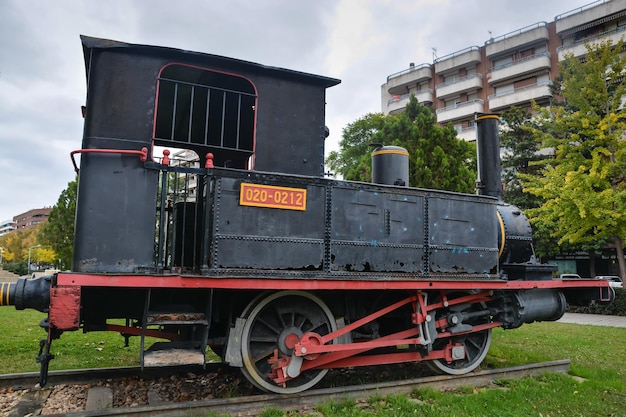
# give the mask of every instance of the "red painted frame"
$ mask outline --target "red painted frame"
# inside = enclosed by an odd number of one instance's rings
[[[243,289],[270,290],[357,290],[502,290],[517,290],[542,288],[559,289],[596,288],[609,288],[609,283],[604,280],[581,279],[563,280],[559,279],[539,281],[474,280],[470,281],[435,280],[360,280],[341,278],[317,279],[300,279],[273,277],[252,278],[248,277],[209,277],[174,275],[150,275],[94,274],[59,272],[57,278],[57,286],[103,287],[136,288]]]

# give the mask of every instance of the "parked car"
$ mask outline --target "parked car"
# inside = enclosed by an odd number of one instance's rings
[[[609,285],[612,287],[617,288],[623,288],[623,283],[620,277],[616,276],[597,276],[594,278],[599,279],[601,279],[609,281]]]
[[[571,273],[562,273],[564,274],[560,274],[559,278],[562,279],[581,279],[581,276],[577,274]]]

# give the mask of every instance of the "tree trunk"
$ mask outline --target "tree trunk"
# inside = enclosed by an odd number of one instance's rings
[[[624,258],[623,238],[619,237],[614,237],[614,241],[616,252],[617,259],[619,267],[620,275],[622,282],[626,282],[626,262]]]

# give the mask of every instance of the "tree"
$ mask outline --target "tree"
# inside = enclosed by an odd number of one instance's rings
[[[411,186],[462,192],[473,192],[476,178],[475,167],[475,145],[456,138],[456,132],[451,126],[441,127],[436,124],[436,118],[431,109],[420,105],[412,94],[403,113],[396,115],[369,114],[347,126],[343,131],[339,152],[331,152],[327,162],[331,170],[348,180],[371,181],[371,143],[378,143],[406,148],[410,155],[409,166],[409,181]]]
[[[48,218],[48,222],[44,224],[41,236],[41,241],[43,245],[51,247],[57,255],[57,267],[62,269],[71,267],[73,248],[75,218],[77,189],[77,179],[69,182],[66,189],[62,191],[56,204],[51,211]]]
[[[626,114],[622,110],[622,98],[626,93],[626,85],[623,75],[626,70],[626,58],[620,54],[624,42],[613,45],[610,41],[587,47],[588,52],[584,63],[570,54],[559,66],[562,78],[557,93],[567,101],[565,105],[539,109],[538,123],[544,130],[534,130],[544,149],[552,149],[554,157],[541,171],[539,176],[522,175],[524,190],[543,199],[544,203],[529,213],[535,220],[552,226],[552,237],[558,239],[558,244],[585,245],[589,247],[599,247],[608,242],[615,248],[622,278],[626,280],[626,265],[623,248],[626,231],[626,142],[623,138],[626,128]]]
[[[30,247],[38,245],[38,236],[41,226],[37,226],[28,229],[12,232],[0,238],[0,244],[5,250],[3,257],[3,261],[10,262],[15,262],[26,261],[28,257],[28,252]]]
[[[500,130],[500,144],[503,151],[501,162],[503,173],[504,194],[503,199],[508,203],[516,206],[524,210],[539,207],[543,201],[538,197],[523,191],[521,181],[518,174],[529,174],[534,175],[543,167],[540,163],[545,157],[538,152],[539,144],[536,140],[533,131],[534,123],[532,114],[529,109],[513,106],[502,114],[503,126]]]
[[[11,232],[4,236],[0,237],[0,244],[5,250],[3,254],[3,268],[20,275],[26,275],[28,270],[28,260],[30,251],[32,264],[45,265],[50,265],[55,257],[54,251],[50,248],[40,246],[40,236],[43,225],[39,225],[23,230]]]
[[[347,125],[342,131],[342,139],[340,142],[340,150],[331,152],[326,160],[326,164],[333,173],[341,175],[345,180],[360,181],[371,181],[371,144],[376,142],[378,135],[383,128],[389,116],[385,116],[381,113],[371,113],[366,115],[354,122]]]
[[[522,183],[519,175],[537,175],[545,164],[547,156],[539,151],[539,143],[535,137],[535,131],[540,130],[533,116],[532,109],[514,106],[502,113],[502,126],[500,130],[500,143],[502,151],[501,167],[503,171],[502,178],[504,187],[503,200],[509,204],[516,206],[525,211],[541,206],[544,202],[541,198],[523,190]],[[551,224],[541,223],[540,219],[534,219],[533,230],[533,243],[536,254],[540,257],[548,257],[560,252],[561,249],[550,236],[553,232]]]

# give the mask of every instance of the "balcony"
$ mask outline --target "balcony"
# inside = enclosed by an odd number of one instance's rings
[[[465,141],[470,142],[475,142],[477,139],[477,131],[475,126],[464,128],[463,128],[461,132],[457,133],[457,137]]]
[[[472,74],[465,77],[442,83],[435,86],[437,98],[444,100],[458,95],[461,93],[475,91],[482,89],[483,84],[482,80],[483,78],[482,74]]]
[[[438,74],[449,72],[477,64],[481,62],[481,57],[480,48],[477,46],[472,46],[445,56],[435,59],[435,72]]]
[[[548,23],[544,22],[541,22],[534,24],[489,40],[485,44],[486,57],[489,57],[513,50],[518,50],[524,46],[543,42],[547,42],[549,38]]]
[[[490,68],[487,73],[487,79],[489,84],[495,84],[499,83],[541,70],[551,68],[551,54],[548,52],[542,52],[514,62]]]
[[[405,93],[409,87],[431,79],[432,77],[431,64],[426,63],[418,66],[412,66],[402,71],[392,74],[387,77],[387,90],[389,94],[393,95]]]
[[[437,120],[438,123],[445,123],[454,120],[466,118],[475,114],[476,113],[484,113],[484,101],[480,99],[470,101],[461,103],[460,103],[442,108],[436,110]]]
[[[556,31],[559,36],[563,37],[580,29],[581,26],[589,24],[600,19],[604,19],[613,14],[623,11],[624,5],[622,1],[615,1],[600,0],[567,12],[559,15],[555,17],[556,27]]]
[[[396,112],[405,108],[408,103],[409,99],[412,94],[415,95],[419,103],[433,103],[433,93],[432,89],[426,89],[415,92],[412,92],[407,94],[399,95],[394,96],[388,100],[387,105],[387,114]]]
[[[537,100],[545,98],[552,97],[550,90],[550,81],[546,81],[531,85],[516,89],[514,91],[501,94],[492,95],[488,97],[489,109],[491,111],[496,111],[504,109],[514,105],[518,105],[528,103],[533,100]]]
[[[572,54],[576,57],[580,57],[587,54],[586,44],[591,44],[605,42],[611,40],[613,45],[614,45],[626,36],[626,25],[623,25],[595,36],[586,38],[579,40],[572,44],[562,46],[557,48],[558,60],[561,61],[565,60],[566,55]]]

